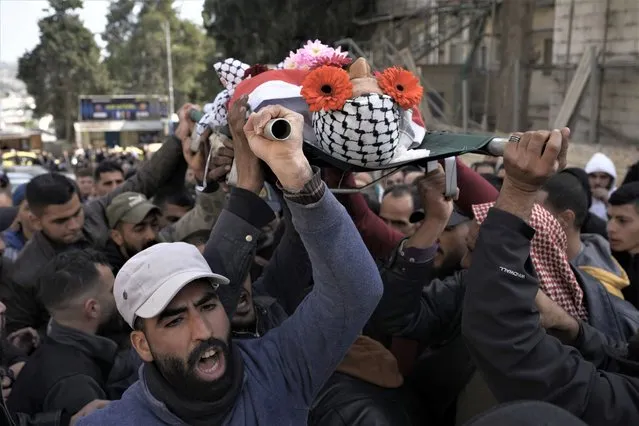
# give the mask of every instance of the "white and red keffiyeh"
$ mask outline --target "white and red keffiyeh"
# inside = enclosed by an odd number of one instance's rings
[[[558,221],[544,208],[536,204],[533,208],[529,223],[531,227],[535,229],[535,234],[531,242],[530,256],[539,280],[540,289],[551,299],[559,305],[573,317],[585,320],[589,317],[585,304],[584,294],[571,268],[566,254],[567,244],[567,237]],[[489,210],[495,203],[485,203],[471,206],[476,220],[480,224],[486,219]]]

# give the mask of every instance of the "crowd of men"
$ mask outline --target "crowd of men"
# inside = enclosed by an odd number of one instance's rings
[[[77,169],[76,182],[59,173],[43,174],[12,190],[13,215],[0,234],[3,248],[0,277],[2,420],[11,425],[501,425],[629,425],[639,423],[639,261],[639,183],[635,166],[619,186],[614,162],[599,152],[582,168],[565,168],[569,129],[517,133],[517,143],[509,143],[499,165],[490,160],[468,167],[458,160],[458,196],[445,197],[445,172],[441,166],[430,173],[411,165],[376,180],[371,173],[348,173],[312,165],[303,152],[303,117],[281,106],[268,106],[249,116],[241,109],[229,118],[233,144],[216,151],[209,169],[202,154],[189,151],[193,127],[185,104],[176,131],[151,158],[126,171],[118,161],[102,159],[93,170]],[[264,137],[264,122],[283,117],[291,123],[291,138],[277,143]],[[361,192],[333,195],[329,187],[365,187]],[[238,172],[235,186],[227,186],[224,179],[234,163]]]

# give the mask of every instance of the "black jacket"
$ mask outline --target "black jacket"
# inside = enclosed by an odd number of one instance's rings
[[[253,301],[256,320],[254,328],[250,330],[243,330],[233,329],[232,334],[233,338],[240,339],[245,339],[258,338],[262,336],[272,329],[278,326],[288,318],[288,314],[284,310],[282,306],[274,298],[267,296],[258,296],[253,292]]]
[[[424,286],[425,277],[430,276],[434,262],[412,263],[398,256],[397,249],[386,265],[380,269],[384,284],[384,294],[372,318],[377,330],[392,335],[417,340],[427,347],[434,345],[443,345],[459,336],[463,303],[469,277],[473,276],[470,285],[474,282],[475,276],[463,270],[442,280],[434,279]],[[620,341],[625,341],[635,334],[639,326],[639,312],[624,301],[609,294],[597,280],[573,267],[577,281],[584,292],[590,325]]]
[[[436,421],[449,422],[454,413],[457,397],[476,369],[461,337],[462,309],[467,285],[470,275],[469,271],[462,270],[442,280],[434,279],[424,286],[425,279],[432,274],[433,262],[415,263],[404,259],[396,250],[388,261],[380,270],[384,285],[384,294],[371,320],[376,333],[402,337],[419,342],[421,355],[406,382],[420,395],[431,417]],[[601,284],[593,278],[573,268],[578,281],[584,292],[591,325],[620,341],[625,341],[636,332],[639,323],[639,312],[626,302],[609,294]]]
[[[102,251],[106,257],[108,261],[112,271],[115,276],[126,262],[125,258],[122,254],[118,247],[113,240],[109,239],[106,244]]]
[[[309,426],[351,426],[355,425],[376,426],[410,426],[414,420],[409,412],[405,409],[407,395],[399,389],[390,389],[382,388],[342,373],[335,372],[329,379],[317,396],[310,410],[308,421]]]
[[[117,351],[117,345],[109,339],[87,334],[65,327],[53,322],[48,336],[30,358],[15,381],[7,403],[11,412],[31,415],[60,409],[74,414],[94,399],[111,399],[107,389],[107,385]]]
[[[38,298],[37,283],[38,271],[57,254],[72,247],[54,244],[38,231],[24,248],[15,263],[11,280],[6,285],[3,302],[7,305],[6,318],[6,328],[9,333],[28,326],[43,331],[49,316]],[[180,142],[170,138],[154,156],[142,166],[138,173],[113,192],[105,196],[91,201],[83,206],[84,212],[84,242],[73,246],[90,246],[97,249],[103,248],[109,236],[105,212],[106,208],[113,198],[126,191],[138,192],[150,197],[162,186],[172,181],[177,174],[177,169],[185,167]]]
[[[627,252],[614,252],[613,254],[618,262],[626,272],[630,281],[630,285],[623,289],[622,292],[626,300],[631,303],[636,307],[639,308],[639,255],[633,255]]]
[[[29,415],[21,413],[11,414],[8,409],[6,404],[3,398],[0,398],[0,425],[5,426],[66,426],[70,425],[71,415],[64,411],[60,410],[44,413]]]
[[[610,343],[607,338],[586,324],[582,324],[580,335],[575,348],[564,345],[540,327],[538,313],[534,307],[538,284],[529,256],[534,230],[521,219],[493,207],[483,225],[477,241],[472,265],[468,273],[474,277],[473,283],[467,287],[462,320],[462,332],[473,360],[491,391],[500,402],[520,400],[539,400],[549,402],[569,411],[589,424],[610,426],[639,424],[639,364],[623,358],[627,350],[625,344],[615,345]]]

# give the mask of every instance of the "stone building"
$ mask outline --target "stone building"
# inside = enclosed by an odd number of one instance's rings
[[[529,105],[517,105],[528,110],[528,123],[517,123],[517,128],[545,128],[553,125],[566,98],[575,96],[579,99],[569,122],[577,139],[599,143],[639,141],[639,71],[639,0],[537,0],[533,16],[531,39],[533,50],[530,63],[521,65],[531,72]],[[463,99],[467,99],[468,110],[465,127],[469,130],[494,130],[495,115],[493,92],[504,84],[496,78],[499,62],[500,35],[493,24],[498,20],[501,0],[378,0],[374,13],[357,21],[361,28],[360,38],[345,41],[345,47],[358,50],[357,55],[366,55],[378,68],[397,63],[414,68],[418,72],[427,91],[432,123],[461,127],[464,120]],[[598,65],[587,72],[594,75],[593,81],[587,83],[581,93],[569,94],[568,90],[584,53],[593,47],[599,50]],[[597,94],[592,98],[589,92],[594,90]]]

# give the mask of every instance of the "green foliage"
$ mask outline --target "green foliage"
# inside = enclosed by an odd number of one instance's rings
[[[18,77],[24,81],[30,94],[35,98],[38,115],[53,113],[59,137],[71,140],[73,136],[73,122],[77,119],[79,94],[168,94],[168,76],[165,33],[166,22],[170,27],[172,52],[175,104],[176,108],[186,101],[209,101],[221,89],[212,68],[215,58],[215,43],[207,37],[203,29],[189,21],[179,19],[172,5],[172,0],[114,0],[110,3],[105,31],[102,37],[106,44],[107,59],[101,62],[100,51],[92,34],[83,24],[74,10],[84,7],[82,0],[49,0],[51,14],[39,21],[40,43],[31,51],[19,58]]]
[[[111,3],[104,33],[102,35],[103,40],[106,44],[106,49],[108,57],[106,61],[106,66],[110,76],[118,75],[118,80],[113,81],[113,88],[117,93],[122,93],[124,88],[121,86],[121,82],[128,82],[131,78],[131,70],[125,44],[130,37],[135,27],[133,12],[136,2],[135,0],[118,0]]]
[[[261,63],[278,63],[286,57],[289,51],[297,49],[308,39],[318,39],[331,44],[340,39],[354,36],[357,28],[353,21],[355,17],[361,15],[371,2],[362,0],[205,0],[203,14],[206,32],[218,45],[227,57],[234,57],[250,64]]]
[[[82,8],[83,4],[82,0],[50,0],[49,5],[53,10],[55,14],[64,14],[68,12],[73,10]]]
[[[82,6],[82,0],[49,0],[52,14],[39,21],[40,42],[32,51],[25,53],[18,61],[18,78],[24,81],[30,94],[34,97],[37,107],[36,114],[50,113],[55,117],[57,135],[68,140],[72,138],[72,125],[78,114],[78,95],[83,94],[106,93],[109,89],[107,72],[100,60],[100,52],[91,32],[85,27],[74,10]]]
[[[171,42],[175,104],[176,108],[186,101],[201,101],[209,98],[211,93],[206,93],[199,79],[206,74],[207,61],[214,51],[214,43],[206,37],[204,31],[192,22],[179,19],[170,0],[117,0],[110,5],[106,29],[103,38],[107,44],[108,57],[106,62],[116,93],[168,94],[168,73],[166,49],[165,26],[169,23]],[[139,9],[137,17],[134,13],[137,5]]]

